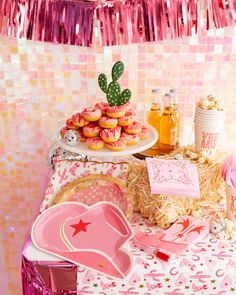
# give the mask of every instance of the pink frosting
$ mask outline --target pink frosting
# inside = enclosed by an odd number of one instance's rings
[[[88,124],[88,121],[84,120],[84,118],[82,118],[80,113],[76,113],[78,114],[74,114],[72,117],[72,121],[76,124]]]
[[[101,111],[102,110],[91,107],[87,107],[89,108],[85,108],[82,113],[82,116],[84,116],[97,117],[101,116]]]
[[[121,135],[121,139],[122,138],[128,141],[138,141],[139,140],[139,136],[136,134],[128,134],[125,132],[124,131]]]
[[[121,132],[121,127],[117,126],[119,127],[114,128],[104,129],[100,132],[100,135],[101,137],[106,139],[107,138],[117,138],[117,140],[120,136]]]
[[[107,108],[107,112],[111,113],[118,112],[122,112],[126,111],[127,107],[126,108],[123,104],[122,106],[115,106],[109,107]]]
[[[95,123],[91,123],[89,124],[83,128],[83,131],[86,132],[93,132],[91,133],[95,132],[98,133],[103,129],[100,127]]]
[[[99,137],[95,137],[91,138],[87,138],[86,141],[87,144],[89,145],[93,144],[91,145],[100,145],[100,144],[105,142]]]
[[[125,147],[126,146],[126,142],[125,139],[121,138],[120,139],[114,142],[110,143],[107,143],[105,144],[113,147]]]
[[[128,111],[130,107],[130,102],[128,102],[122,106],[125,107]]]
[[[95,108],[101,110],[103,112],[105,112],[109,106],[109,104],[104,102],[98,102],[100,103],[96,103]]]
[[[77,128],[73,123],[72,119],[71,118],[67,120],[66,123],[67,127],[71,128],[75,128],[73,129]]]
[[[117,119],[108,117],[106,116],[102,116],[99,120],[99,124],[100,122],[103,123],[107,123],[110,124],[108,123],[113,124],[117,124]]]
[[[125,116],[135,116],[135,111],[131,109],[129,110],[125,113]]]
[[[124,127],[124,129],[131,130],[137,129],[141,129],[142,127],[141,123],[137,121],[134,121],[133,123],[128,126]]]
[[[140,133],[139,132],[139,136],[142,136],[140,137],[145,136],[149,133],[149,131],[146,127],[142,127],[142,129]]]
[[[135,114],[136,113],[132,110],[128,110],[123,117],[119,118],[119,121],[128,121],[134,118]]]
[[[80,113],[77,113],[73,115],[71,119],[73,120],[71,121],[75,121],[78,122],[81,118]]]

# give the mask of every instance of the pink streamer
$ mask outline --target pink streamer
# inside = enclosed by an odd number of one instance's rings
[[[0,4],[0,33],[9,36],[29,39],[33,40],[75,45],[84,46],[90,46],[92,42],[93,26],[93,18],[95,6],[94,2],[79,1],[73,0],[2,0]]]
[[[98,1],[96,12],[96,16],[99,21],[101,38],[102,45],[128,44],[162,40],[169,38],[178,38],[190,36],[197,33],[199,29],[219,28],[235,24],[236,0],[206,0],[202,1],[196,0],[128,0],[118,1]],[[201,22],[205,25],[200,27]]]
[[[24,38],[40,41],[85,46],[91,46],[93,33],[93,19],[97,17],[100,34],[101,44],[105,46],[110,45],[150,42],[162,40],[169,38],[179,38],[189,36],[198,32],[199,29],[222,28],[236,23],[236,0],[121,0],[106,0],[91,1],[69,0],[1,0],[0,7],[0,33],[9,36]]]

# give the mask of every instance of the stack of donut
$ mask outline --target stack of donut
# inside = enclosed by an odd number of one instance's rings
[[[135,120],[135,112],[130,109],[130,103],[120,106],[109,106],[108,103],[101,102],[96,104],[95,107],[86,108],[80,113],[74,114],[71,118],[66,121],[66,126],[61,129],[61,136],[64,137],[65,132],[71,129],[79,132],[81,142],[85,142],[90,149],[95,150],[100,150],[105,146],[114,151],[121,151],[127,146],[136,144],[140,139],[144,139],[148,133],[148,129],[140,124],[142,123]]]

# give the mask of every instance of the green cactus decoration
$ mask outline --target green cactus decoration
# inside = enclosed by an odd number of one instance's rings
[[[112,82],[110,82],[108,86],[107,83],[107,78],[105,74],[100,74],[98,78],[98,83],[101,89],[105,94],[106,92],[107,100],[110,106],[120,106],[127,103],[130,99],[132,94],[130,90],[126,89],[121,92],[121,88],[119,83],[116,81],[120,78],[124,71],[124,66],[123,62],[119,61],[113,65],[111,74],[112,76]]]
[[[122,105],[127,103],[130,99],[132,94],[130,90],[131,89],[125,89],[125,91],[124,89],[120,95],[119,100],[119,105]]]
[[[107,78],[105,74],[100,74],[98,78],[98,83],[101,89],[104,93],[107,93]]]
[[[120,84],[118,82],[114,81],[110,83],[107,90],[107,100],[110,106],[111,106],[118,105],[116,104],[120,97],[120,91],[121,93]]]
[[[124,71],[124,66],[123,62],[119,61],[117,62],[116,62],[112,68],[112,79],[113,81],[117,81],[120,78]]]

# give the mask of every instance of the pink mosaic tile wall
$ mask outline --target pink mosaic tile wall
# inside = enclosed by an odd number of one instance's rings
[[[148,106],[151,98],[150,92],[153,87],[160,87],[163,93],[171,87],[177,88],[179,92],[181,114],[183,119],[183,132],[182,143],[192,143],[192,123],[194,107],[194,102],[203,95],[212,94],[220,97],[224,101],[227,111],[226,130],[227,148],[232,147],[236,142],[236,107],[236,28],[226,28],[216,31],[202,32],[200,36],[183,39],[165,41],[161,43],[125,46],[84,48],[69,46],[59,46],[29,41],[11,39],[0,35],[0,199],[0,278],[1,294],[22,294],[19,288],[20,272],[20,251],[27,225],[32,216],[42,183],[47,171],[47,163],[46,158],[48,149],[53,142],[53,133],[61,120],[87,104],[103,98],[102,93],[97,85],[97,76],[101,72],[108,74],[113,63],[121,59],[125,63],[126,71],[122,79],[123,86],[131,88],[133,93],[133,99],[141,115]]]

